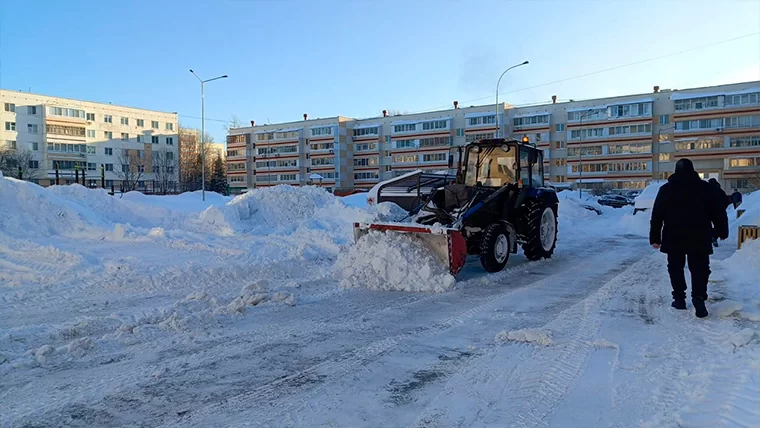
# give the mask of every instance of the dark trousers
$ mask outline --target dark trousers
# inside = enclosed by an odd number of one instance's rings
[[[692,297],[701,297],[706,300],[707,298],[707,287],[709,276],[711,272],[709,266],[709,254],[703,253],[691,254],[681,253],[668,253],[668,271],[673,289],[672,293],[673,299],[685,299],[687,286],[685,277],[684,268],[688,256],[688,266],[691,274],[692,284]]]

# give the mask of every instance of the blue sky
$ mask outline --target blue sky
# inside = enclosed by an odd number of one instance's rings
[[[562,100],[650,92],[653,85],[672,89],[760,79],[760,0],[688,1],[427,1],[210,1],[57,2],[49,1],[0,1],[0,87],[66,97],[177,112],[183,125],[200,127],[200,86],[188,70],[192,68],[205,78],[227,73],[231,78],[210,83],[206,89],[206,118],[228,120],[234,114],[246,123],[253,118],[257,123],[299,120],[305,112],[311,117],[347,116],[360,118],[379,115],[383,108],[409,112],[445,108],[458,99],[462,105],[493,103],[496,80],[504,68],[527,59],[531,64],[511,71],[501,83],[502,100],[517,105],[547,101],[555,94]],[[509,92],[673,53],[752,33],[749,37],[624,68],[513,93]],[[218,141],[225,137],[221,122],[207,121],[207,128]]]

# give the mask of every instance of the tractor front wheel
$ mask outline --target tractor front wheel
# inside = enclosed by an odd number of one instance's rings
[[[527,218],[525,223],[528,230],[524,235],[527,240],[522,246],[525,257],[530,260],[538,260],[551,257],[555,249],[557,237],[557,217],[553,208],[547,204],[538,201],[528,202],[527,211]]]
[[[479,257],[483,268],[488,272],[498,272],[504,269],[508,261],[510,250],[509,232],[503,224],[499,223],[494,223],[487,227],[483,233],[482,239],[480,245]]]

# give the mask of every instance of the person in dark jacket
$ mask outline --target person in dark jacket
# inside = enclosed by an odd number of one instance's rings
[[[742,195],[737,189],[733,189],[733,192],[731,196],[731,202],[733,203],[735,210],[742,202]]]
[[[728,208],[731,204],[731,200],[729,196],[723,191],[718,181],[714,178],[710,178],[708,182],[711,188],[715,192],[715,196],[719,202],[719,206],[724,210]],[[718,247],[719,232],[713,227],[712,244],[714,247]]]
[[[659,190],[653,206],[650,227],[650,243],[652,247],[666,253],[668,258],[668,272],[671,280],[673,301],[671,305],[677,309],[686,309],[686,291],[687,287],[684,272],[687,257],[692,279],[691,295],[697,318],[709,315],[704,303],[707,297],[707,285],[710,273],[709,264],[709,257],[713,252],[711,243],[713,226],[721,239],[728,239],[728,220],[726,212],[714,189],[697,174],[691,161],[685,158],[677,162],[675,172]]]

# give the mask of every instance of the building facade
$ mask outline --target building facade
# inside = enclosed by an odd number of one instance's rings
[[[417,169],[432,171],[447,170],[449,154],[456,158],[456,148],[469,142],[500,135],[520,139],[524,137],[544,151],[544,176],[552,185],[594,188],[641,189],[651,180],[668,178],[680,158],[689,157],[704,178],[716,178],[727,188],[752,189],[760,186],[760,81],[680,90],[654,88],[651,93],[579,101],[557,102],[525,107],[514,107],[507,104],[475,106],[461,109],[455,101],[452,109],[418,114],[387,116],[359,120],[341,117],[287,123],[232,129],[228,138],[228,181],[235,194],[256,187],[280,184],[304,185],[311,184],[344,190],[370,187],[382,180]]]
[[[72,184],[78,175],[88,186],[120,189],[161,192],[177,192],[178,172],[178,117],[176,113],[169,113],[6,90],[0,90],[0,145],[19,153],[26,152],[28,160],[27,178],[43,186],[55,184],[57,171],[59,184]],[[101,169],[105,181],[101,183]]]

